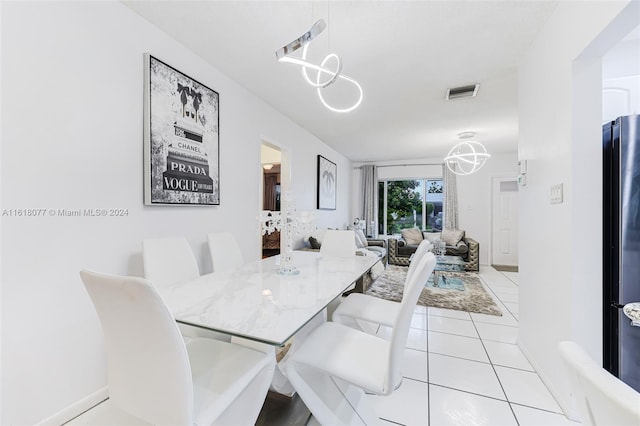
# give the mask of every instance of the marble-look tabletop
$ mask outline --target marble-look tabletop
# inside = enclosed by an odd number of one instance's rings
[[[631,325],[640,327],[640,302],[635,303],[630,303],[625,305],[623,309],[624,314],[631,320]]]
[[[179,322],[274,345],[281,345],[365,273],[378,261],[378,257],[364,256],[355,256],[347,258],[335,258],[323,257],[317,252],[295,251],[294,263],[301,273],[297,275],[287,276],[278,274],[277,256],[246,264],[237,270],[207,274],[191,281],[176,284],[159,289],[162,296],[175,318]]]

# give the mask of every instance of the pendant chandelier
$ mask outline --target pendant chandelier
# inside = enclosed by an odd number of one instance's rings
[[[470,175],[480,170],[490,156],[487,152],[485,147],[479,142],[470,140],[458,143],[449,151],[448,155],[444,158],[444,162],[450,171],[458,175]],[[459,138],[467,138],[474,137],[476,133],[470,132],[465,132],[458,134]]]
[[[307,61],[307,55],[310,42],[312,41],[325,30],[327,26],[324,20],[320,19],[312,26],[310,30],[298,38],[276,51],[276,57],[278,61],[300,65],[303,77],[308,84],[315,88],[321,103],[327,108],[332,111],[340,113],[344,113],[352,111],[358,107],[361,103],[363,98],[363,92],[362,88],[358,82],[352,78],[342,74],[342,62],[337,54],[331,53],[325,56],[320,65],[314,64]],[[343,80],[354,85],[358,92],[357,100],[351,106],[344,108],[338,108],[329,104],[325,99],[323,95],[323,90],[339,79]],[[302,48],[301,57],[291,56],[292,53],[300,49]],[[315,72],[315,79],[312,79],[309,75],[309,70]],[[332,65],[333,70],[327,66]]]

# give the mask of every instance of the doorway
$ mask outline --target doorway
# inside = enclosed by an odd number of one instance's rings
[[[518,185],[516,177],[494,177],[492,180],[492,243],[491,264],[498,269],[517,271],[518,261]]]
[[[262,142],[261,147],[261,159],[262,193],[261,210],[281,211],[282,177],[282,153],[280,148],[266,142]],[[280,254],[280,244],[281,236],[279,230],[272,233],[263,235],[261,244],[262,258],[274,256]]]

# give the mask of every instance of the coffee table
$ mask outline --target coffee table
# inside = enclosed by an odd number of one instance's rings
[[[445,275],[440,276],[440,272],[464,272],[464,262],[463,258],[459,256],[441,255],[436,255],[436,265],[433,274],[433,287],[437,288],[452,289],[456,289],[461,290],[457,286],[449,285]]]

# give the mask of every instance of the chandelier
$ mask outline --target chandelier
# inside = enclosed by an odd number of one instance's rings
[[[330,53],[326,55],[319,65],[307,61],[307,55],[310,42],[324,31],[327,26],[324,20],[320,19],[312,26],[310,30],[298,38],[276,51],[276,57],[279,62],[285,62],[302,66],[302,73],[303,77],[307,83],[316,89],[319,99],[325,107],[334,112],[343,113],[349,112],[355,109],[361,104],[363,97],[363,92],[362,88],[358,82],[352,78],[342,74],[342,62],[339,56],[334,53]],[[323,95],[323,90],[339,79],[343,80],[354,85],[358,92],[357,100],[351,106],[344,108],[338,108],[329,104],[325,99]],[[290,56],[292,53],[300,49],[302,48],[301,57]],[[308,75],[308,70],[315,71],[315,80]],[[332,65],[332,69],[328,68],[327,65]]]
[[[464,141],[455,145],[444,159],[444,162],[450,171],[458,175],[469,175],[478,171],[485,163],[490,156],[487,152],[485,147],[481,143],[474,141]],[[474,134],[470,132],[464,132],[465,135],[470,134],[472,138]],[[462,133],[460,137],[464,137]]]

